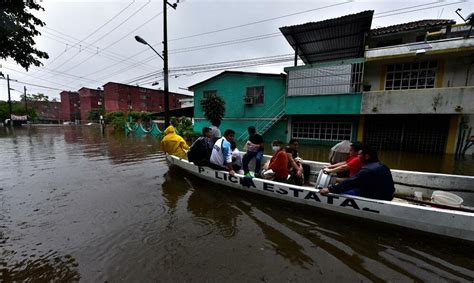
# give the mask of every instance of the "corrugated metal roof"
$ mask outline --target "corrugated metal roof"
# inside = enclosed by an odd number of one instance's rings
[[[423,20],[411,22],[379,28],[371,30],[370,32],[372,36],[378,36],[388,34],[401,32],[421,29],[441,27],[457,23],[453,20],[445,19],[426,19]]]
[[[280,30],[295,51],[297,47],[299,57],[307,64],[330,60],[362,57],[364,50],[364,42],[365,36],[370,30],[373,15],[373,11],[365,11],[360,13],[348,15],[334,19],[330,19],[318,22],[312,22],[299,25],[285,27],[281,27]]]

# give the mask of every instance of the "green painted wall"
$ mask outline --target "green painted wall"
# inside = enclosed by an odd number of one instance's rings
[[[236,133],[236,137],[239,137],[243,132],[247,132],[247,128],[252,125],[255,126],[259,118],[263,117],[270,118],[275,115],[275,112],[264,115],[265,111],[273,106],[276,100],[285,95],[286,87],[286,81],[284,77],[280,77],[248,74],[238,74],[228,73],[217,77],[194,88],[194,115],[195,119],[194,130],[199,133],[204,126],[210,126],[209,121],[205,120],[200,104],[204,91],[217,91],[217,95],[223,97],[226,104],[226,111],[220,127],[222,135],[227,128],[233,129]],[[264,86],[264,104],[245,105],[243,100],[246,93],[247,87],[256,87],[259,86]],[[263,135],[265,141],[270,141],[277,138],[285,141],[286,119],[276,123],[268,132]]]
[[[225,118],[252,118],[261,117],[265,110],[275,102],[279,98],[285,94],[286,88],[286,80],[282,77],[266,77],[262,75],[242,74],[224,74],[198,86],[194,90],[194,118],[203,118],[204,116],[200,104],[204,91],[216,90],[218,95],[224,98],[226,105]],[[264,86],[264,104],[245,105],[243,100],[246,93],[246,87]]]
[[[351,94],[325,95],[311,96],[304,96],[286,97],[285,115],[294,115],[325,114],[360,114],[361,100],[361,93],[353,93]]]

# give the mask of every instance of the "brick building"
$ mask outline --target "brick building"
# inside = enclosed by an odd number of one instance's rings
[[[61,101],[62,119],[66,121],[72,121],[79,120],[81,119],[80,106],[80,102],[79,93],[77,92],[67,91],[63,91],[60,93]]]
[[[104,85],[104,94],[105,112],[121,111],[124,112],[130,110],[135,111],[160,112],[164,110],[164,91],[117,83],[111,82]],[[189,96],[171,92],[169,94],[169,108],[174,109],[181,108],[181,104],[180,99],[189,98]]]
[[[27,104],[28,108],[32,109],[36,112],[37,116],[36,120],[42,123],[59,123],[63,119],[61,102],[54,100],[50,101],[28,101]]]
[[[80,112],[81,120],[88,120],[88,115],[91,110],[94,110],[99,108],[98,102],[99,103],[101,97],[103,97],[103,91],[99,89],[92,89],[84,87],[83,87],[77,92],[79,92],[80,102]]]

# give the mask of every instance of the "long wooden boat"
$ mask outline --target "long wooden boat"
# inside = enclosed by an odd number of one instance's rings
[[[427,232],[474,242],[474,212],[459,211],[394,201],[385,201],[345,195],[330,194],[326,196],[321,195],[318,189],[312,187],[292,185],[258,178],[251,178],[240,175],[230,176],[227,172],[215,170],[208,167],[197,166],[187,161],[171,155],[166,156],[169,163],[208,181],[241,190],[255,193],[296,203],[303,204],[339,213]]]

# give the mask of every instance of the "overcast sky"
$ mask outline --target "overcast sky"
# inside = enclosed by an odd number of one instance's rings
[[[182,89],[218,74],[223,71],[188,70],[172,71],[180,67],[292,54],[293,50],[279,31],[279,27],[324,20],[367,10],[375,10],[372,28],[425,19],[452,19],[458,22],[462,21],[455,13],[456,8],[462,8],[461,14],[465,17],[474,10],[474,1],[334,1],[330,2],[289,0],[283,1],[272,0],[230,1],[181,0],[176,10],[168,9],[169,66],[171,73],[169,83],[171,91],[190,94]],[[112,1],[62,1],[42,0],[41,4],[46,11],[34,13],[45,22],[46,26],[40,29],[42,35],[36,38],[37,48],[47,52],[50,58],[39,68],[33,67],[27,72],[12,61],[0,61],[2,72],[19,81],[54,88],[50,89],[27,85],[28,93],[43,93],[52,98],[59,98],[60,90],[77,90],[82,87],[97,88],[110,81],[163,89],[162,75],[152,75],[162,71],[163,62],[150,48],[135,41],[134,36],[139,35],[151,44],[161,53],[163,36],[163,4],[160,0]],[[292,61],[275,64],[242,68],[230,67],[226,69],[257,72],[282,73],[285,66],[292,66]],[[24,84],[12,81],[12,99],[18,100]],[[6,80],[0,80],[0,100],[7,100]],[[156,80],[160,84],[151,86]],[[139,79],[148,74],[152,76]],[[177,0],[168,0],[172,3]]]

